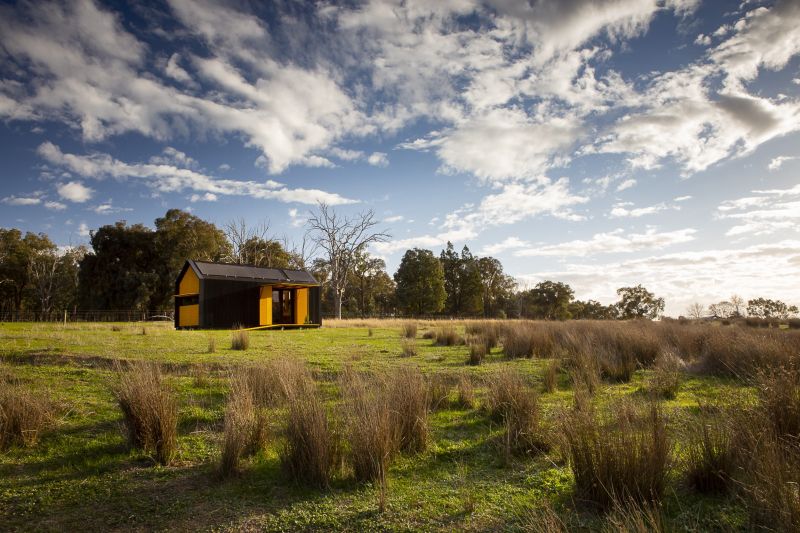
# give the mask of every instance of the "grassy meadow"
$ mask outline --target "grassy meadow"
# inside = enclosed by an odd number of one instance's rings
[[[0,530],[310,530],[711,531],[790,530],[800,526],[800,392],[800,331],[732,325],[634,322],[418,322],[414,321],[330,321],[320,330],[250,331],[242,338],[229,331],[175,331],[169,323],[0,324]]]

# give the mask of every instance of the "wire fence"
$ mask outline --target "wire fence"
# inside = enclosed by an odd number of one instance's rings
[[[0,322],[128,322],[151,321],[173,321],[173,310],[153,311],[131,310],[90,310],[68,311],[62,310],[45,313],[29,311],[22,311],[0,312]]]

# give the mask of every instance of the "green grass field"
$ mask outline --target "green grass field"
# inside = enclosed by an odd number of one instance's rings
[[[561,516],[568,516],[572,528],[600,529],[604,520],[591,506],[575,499],[572,474],[557,449],[543,455],[506,460],[500,451],[499,430],[482,409],[445,408],[431,414],[431,444],[423,454],[398,456],[388,470],[388,506],[380,512],[377,487],[355,482],[343,469],[326,491],[297,486],[282,472],[278,458],[280,413],[275,413],[268,447],[247,462],[241,476],[223,480],[216,476],[229,371],[237,365],[255,364],[277,357],[295,357],[308,362],[332,407],[337,396],[337,374],[346,366],[377,372],[400,365],[416,365],[425,373],[469,373],[478,380],[505,364],[520,369],[539,388],[549,361],[538,359],[507,359],[496,348],[479,367],[467,366],[467,346],[439,347],[419,337],[417,356],[401,358],[399,327],[328,327],[317,330],[251,332],[248,351],[230,350],[230,331],[174,331],[170,324],[5,324],[0,326],[0,381],[14,379],[53,399],[57,418],[32,448],[14,447],[0,454],[0,529],[5,530],[302,530],[535,530],[532,511],[548,502]],[[146,360],[161,363],[179,396],[179,453],[171,466],[159,466],[140,452],[128,450],[121,430],[122,416],[111,393],[116,359]],[[747,511],[735,496],[699,496],[686,486],[676,468],[669,480],[662,508],[670,528],[725,531],[748,529]],[[682,420],[695,414],[699,400],[751,395],[753,391],[731,379],[684,373],[677,397],[663,403],[672,428],[679,434]],[[605,384],[595,400],[601,405],[618,396],[643,397],[640,389],[650,370],[637,370],[630,383]],[[539,396],[547,420],[572,403],[572,390],[567,375],[560,374],[558,391]],[[215,353],[207,353],[212,337],[216,345]],[[680,459],[680,436],[674,450]],[[479,405],[485,390],[478,388]]]

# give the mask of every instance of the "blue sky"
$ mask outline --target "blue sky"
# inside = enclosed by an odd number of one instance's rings
[[[439,251],[447,241],[498,257],[524,287],[548,278],[570,282],[579,297],[614,302],[616,287],[641,283],[667,299],[667,313],[678,315],[692,302],[713,303],[736,293],[748,298],[764,296],[800,302],[800,2],[668,0],[531,1],[491,0],[324,2],[225,2],[174,0],[149,4],[76,2],[11,2],[0,6],[0,226],[47,232],[60,246],[86,243],[89,230],[121,219],[149,224],[169,207],[183,208],[220,225],[241,216],[253,224],[269,219],[273,234],[299,240],[305,215],[321,200],[346,213],[373,208],[393,237],[372,249],[394,271],[404,250],[415,245]]]

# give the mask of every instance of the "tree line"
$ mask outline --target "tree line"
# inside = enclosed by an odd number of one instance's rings
[[[173,305],[174,282],[186,258],[270,267],[309,270],[322,284],[323,314],[330,316],[434,316],[549,319],[547,320],[658,318],[664,311],[664,301],[640,285],[618,289],[618,302],[607,306],[593,300],[578,300],[568,283],[546,280],[522,290],[497,258],[475,256],[466,245],[458,252],[450,242],[437,256],[430,250],[415,248],[406,251],[396,272],[390,276],[383,260],[368,253],[369,245],[389,239],[371,211],[345,217],[323,204],[308,218],[306,235],[298,242],[272,235],[268,222],[250,226],[242,219],[229,222],[221,227],[180,209],[171,209],[154,221],[154,228],[120,221],[91,231],[88,246],[60,249],[45,235],[0,228],[0,313],[8,315],[24,311],[47,315],[55,311],[104,310],[133,310],[152,313],[170,312]],[[780,302],[759,299],[748,302],[747,313],[781,312]],[[746,312],[742,301],[732,299],[738,313]],[[716,313],[722,313],[729,301],[712,306]],[[783,312],[797,312],[784,304]]]

